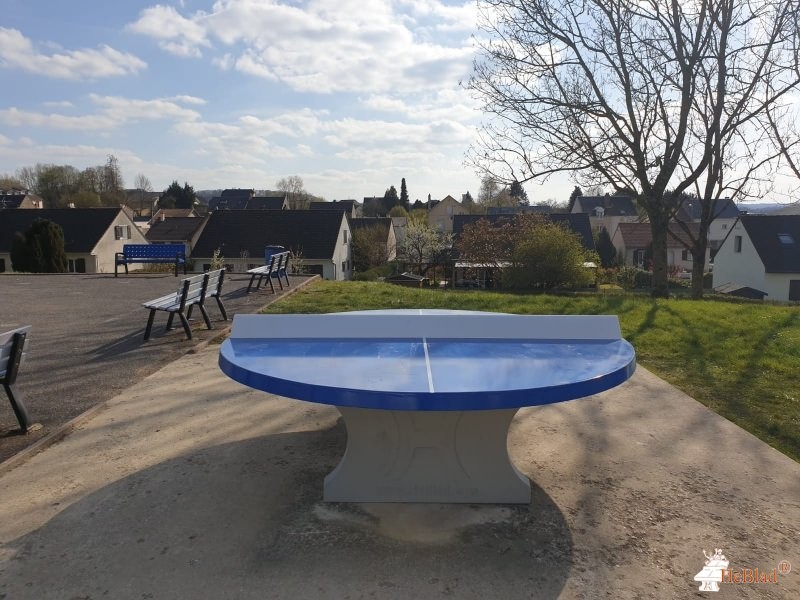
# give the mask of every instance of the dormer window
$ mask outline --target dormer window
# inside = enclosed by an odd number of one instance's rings
[[[782,245],[794,245],[795,241],[792,235],[787,233],[778,233],[777,235],[779,240]]]
[[[604,213],[605,211],[603,207],[595,207],[594,211],[596,217],[604,217]]]

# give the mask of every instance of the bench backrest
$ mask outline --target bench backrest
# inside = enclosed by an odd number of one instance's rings
[[[285,271],[288,264],[289,252],[279,253],[279,261],[277,267],[277,271],[279,274]]]
[[[176,302],[180,304],[182,308],[190,305],[200,303],[203,299],[206,292],[207,280],[206,273],[201,275],[193,276],[182,280],[176,296]]]
[[[126,259],[147,258],[185,258],[185,246],[182,244],[125,244],[123,247],[123,253]]]
[[[206,273],[207,279],[206,296],[211,297],[220,296],[225,273],[225,269],[220,269]]]
[[[18,369],[25,355],[24,350],[25,346],[28,342],[28,335],[31,329],[31,325],[9,331],[0,334],[0,379],[9,385],[13,385],[17,374]]]

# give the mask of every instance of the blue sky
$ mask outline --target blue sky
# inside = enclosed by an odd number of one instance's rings
[[[476,16],[474,0],[186,0],[166,3],[77,0],[72,2],[0,0],[0,74],[4,83],[0,106],[0,174],[38,163],[70,164],[79,169],[104,163],[108,154],[116,155],[129,188],[139,172],[147,176],[158,191],[174,180],[187,181],[197,189],[236,187],[271,189],[282,176],[301,175],[308,191],[330,200],[377,195],[406,178],[411,199],[479,192],[478,176],[462,162],[481,116],[474,102],[458,85],[471,74]],[[570,183],[527,186],[532,201],[569,197]]]

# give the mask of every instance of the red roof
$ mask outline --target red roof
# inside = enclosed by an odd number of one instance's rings
[[[621,235],[625,248],[645,248],[652,243],[651,223],[629,223],[623,222],[618,225],[616,235]],[[683,229],[677,224],[671,223],[669,227],[670,231],[686,243],[690,243],[689,238]],[[670,248],[684,248],[685,246],[672,235],[667,235],[667,246]],[[697,236],[699,232],[699,224],[692,223],[687,225],[693,236]]]

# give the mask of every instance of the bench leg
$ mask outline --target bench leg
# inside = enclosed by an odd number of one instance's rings
[[[276,293],[273,284],[271,275],[268,275],[267,278],[268,283],[269,283],[271,290],[271,291],[274,295]]]
[[[276,273],[276,278],[279,284],[281,290],[283,290],[283,284],[280,277],[280,272]]]
[[[6,383],[2,383],[11,404],[14,413],[20,426],[21,433],[27,433],[30,423],[26,408],[15,388],[15,387]]]
[[[144,340],[146,341],[149,339],[156,311],[155,309],[151,309],[150,312],[147,324],[144,335]]]
[[[215,296],[215,299],[218,305],[218,306],[223,318],[223,320],[227,321],[228,319],[227,313],[225,308],[221,300],[218,296]]]
[[[186,317],[182,312],[177,312],[180,319],[188,339],[190,340],[194,339],[192,337],[191,328],[189,322]],[[175,314],[176,313],[171,313],[171,316]]]
[[[198,306],[200,310],[207,327],[208,330],[213,329],[213,327],[208,314],[203,304],[201,303],[202,304],[198,304]],[[191,311],[191,306],[190,309]]]
[[[287,272],[284,269],[283,274],[283,275],[285,279],[287,287],[290,287],[290,284]]]
[[[165,330],[168,331],[172,329],[173,329],[173,322],[175,313],[174,312],[170,312]],[[183,315],[180,316],[183,317]]]

